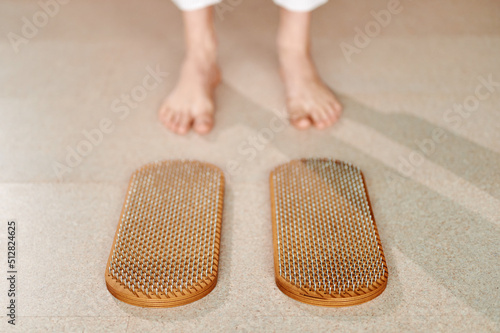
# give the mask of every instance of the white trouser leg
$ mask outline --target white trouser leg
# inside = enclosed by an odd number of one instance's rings
[[[222,0],[172,0],[177,6],[180,10],[184,11],[188,11],[195,10],[207,7],[222,2]]]
[[[324,4],[328,2],[328,0],[273,0],[275,4],[284,8],[291,11],[295,11],[302,12],[311,11]]]
[[[275,4],[291,11],[300,11],[298,12],[310,11],[326,3],[329,0],[273,0]],[[199,9],[203,8],[220,3],[223,0],[171,0],[176,4],[180,10],[187,11]]]

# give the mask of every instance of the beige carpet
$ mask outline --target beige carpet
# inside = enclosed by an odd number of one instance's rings
[[[277,10],[270,0],[230,1],[216,12],[223,82],[217,92],[216,128],[210,135],[177,137],[164,129],[156,120],[156,111],[164,95],[174,86],[182,53],[182,27],[179,12],[169,0],[123,1],[76,0],[46,9],[53,15],[44,14],[37,1],[4,0],[0,4],[0,171],[0,235],[2,276],[6,275],[7,220],[17,221],[17,330],[21,332],[66,331],[82,332],[211,331],[337,331],[414,331],[479,332],[500,330],[499,250],[500,196],[500,2],[493,0],[401,1],[398,7],[387,1],[332,1],[313,14],[314,55],[323,78],[339,95],[346,108],[342,120],[330,130],[298,132],[278,119],[284,103],[274,50]],[[268,179],[271,168],[296,157],[327,156],[356,164],[364,171],[391,274],[386,292],[373,301],[351,308],[322,308],[299,303],[282,294],[274,284]],[[223,167],[228,181],[224,214],[219,284],[209,296],[195,303],[174,309],[142,309],[122,303],[111,296],[105,288],[104,270],[131,172],[150,161],[176,158],[200,159]],[[0,278],[0,306],[6,314],[8,283]],[[2,315],[0,331],[13,329]]]

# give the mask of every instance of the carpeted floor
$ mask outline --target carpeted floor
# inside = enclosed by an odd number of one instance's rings
[[[492,332],[500,330],[499,248],[500,198],[500,3],[494,0],[468,1],[402,1],[390,17],[377,14],[393,5],[387,1],[332,1],[313,13],[314,55],[323,78],[337,92],[346,109],[341,121],[330,130],[300,132],[279,122],[285,106],[274,47],[278,8],[269,0],[233,1],[216,9],[223,82],[217,92],[216,128],[209,136],[177,136],[162,128],[155,115],[162,99],[174,85],[183,53],[181,15],[169,0],[75,1],[43,9],[37,1],[4,0],[0,4],[0,139],[0,234],[2,275],[7,275],[7,220],[17,221],[16,329],[25,332],[62,331],[176,331],[269,331]],[[353,163],[364,171],[390,272],[387,290],[373,301],[350,308],[322,308],[299,303],[282,294],[274,284],[268,177],[271,168],[296,157],[331,157]],[[227,180],[218,286],[205,298],[189,305],[170,309],[142,309],[118,301],[109,294],[104,283],[104,271],[131,171],[150,161],[181,158],[209,161],[224,169]],[[6,314],[8,281],[0,278],[0,305]],[[13,330],[3,315],[0,331]]]

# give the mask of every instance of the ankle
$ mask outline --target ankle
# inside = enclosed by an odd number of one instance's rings
[[[217,54],[217,46],[215,40],[211,41],[202,41],[199,43],[187,45],[185,55],[185,60],[194,62],[199,63],[212,64],[216,62]]]
[[[289,47],[278,46],[278,56],[280,63],[285,62],[298,62],[309,61],[310,59],[310,54],[309,50],[305,48],[301,48]]]
[[[290,83],[296,81],[313,80],[317,79],[317,75],[316,70],[311,58],[308,50],[304,50],[292,48],[288,48],[279,48],[278,54],[279,56],[279,62],[283,78]]]
[[[277,45],[277,49],[279,61],[281,66],[294,65],[301,64],[301,66],[306,65],[311,62],[310,49],[308,44],[297,43],[289,42],[291,43],[278,41]]]

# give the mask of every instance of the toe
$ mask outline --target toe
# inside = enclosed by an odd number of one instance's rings
[[[339,112],[337,112],[335,108],[331,105],[327,105],[325,108],[325,112],[327,117],[327,121],[329,125],[331,125],[335,123],[338,120],[339,116]]]
[[[172,130],[172,120],[175,114],[175,112],[174,112],[168,108],[164,108],[166,109],[163,109],[160,115],[159,114],[160,120],[164,126],[171,130]]]
[[[293,119],[291,119],[291,122],[293,126],[299,129],[306,129],[310,127],[311,126],[311,122],[309,118],[310,117],[304,116]]]
[[[213,115],[206,113],[207,114],[202,114],[195,117],[194,122],[193,128],[197,133],[202,134],[207,134],[212,129],[213,125]]]
[[[290,121],[292,125],[298,129],[306,129],[310,127],[311,125],[311,121],[308,115],[302,108],[293,106],[289,106],[288,108],[290,117]]]
[[[179,116],[179,118],[177,124],[177,133],[182,135],[185,134],[189,131],[190,126],[192,122],[192,117],[187,113],[181,113]]]
[[[169,111],[170,111],[168,104],[165,102],[163,102],[158,112],[158,118],[166,127],[167,123],[167,119],[170,113]]]
[[[332,109],[327,106],[325,106],[322,108],[323,112],[323,117],[324,115],[323,122],[325,127],[329,127],[333,125],[335,122],[337,118],[336,114]]]
[[[342,112],[343,108],[340,102],[335,98],[334,97],[330,103],[331,106],[336,113],[339,114]]]
[[[314,110],[310,112],[311,117],[313,120],[314,126],[319,129],[323,129],[327,127],[328,125],[328,118],[324,110],[318,106]]]
[[[173,112],[169,122],[170,124],[170,128],[173,132],[177,133],[178,131],[180,118],[182,113],[177,111]]]

